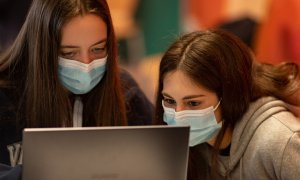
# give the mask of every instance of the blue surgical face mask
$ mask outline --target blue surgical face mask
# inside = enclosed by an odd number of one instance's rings
[[[70,91],[75,94],[83,94],[87,93],[93,89],[101,80],[106,70],[106,66],[107,56],[105,58],[93,60],[90,64],[85,64],[75,60],[66,59],[61,57],[59,57],[59,63],[58,72],[59,78],[64,87],[68,89]]]
[[[189,125],[190,127],[190,131],[189,146],[194,146],[208,141],[217,135],[217,134],[221,128],[221,123],[217,123],[214,113],[214,112],[218,107],[220,103],[220,100],[214,109],[212,106],[205,109],[199,110],[186,110],[178,112],[174,112],[176,111],[174,109],[165,107],[163,103],[162,103],[164,110],[164,122],[165,122],[169,125]]]

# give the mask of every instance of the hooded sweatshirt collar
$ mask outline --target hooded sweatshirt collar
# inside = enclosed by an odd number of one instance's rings
[[[271,116],[277,113],[282,111],[286,111],[286,105],[284,102],[273,97],[265,97],[259,99],[252,103],[250,105],[247,111],[241,119],[235,126],[233,133],[229,161],[227,171],[222,173],[228,173],[233,170],[242,158],[243,155],[256,130],[260,125],[262,123]],[[225,168],[220,168],[223,169]]]

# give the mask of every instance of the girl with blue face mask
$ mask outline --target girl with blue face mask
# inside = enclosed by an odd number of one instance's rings
[[[190,125],[190,137],[189,141],[190,151],[189,155],[188,180],[208,179],[297,179],[300,175],[299,171],[300,149],[300,122],[290,111],[288,103],[299,106],[300,84],[300,74],[299,65],[292,63],[286,63],[276,66],[269,65],[256,62],[253,55],[249,50],[238,38],[224,31],[213,30],[189,33],[178,38],[164,54],[160,63],[158,88],[157,93],[155,124],[173,125]]]
[[[208,141],[215,137],[221,128],[222,124],[221,116],[221,112],[219,106],[221,101],[217,98],[216,94],[211,92],[204,88],[200,86],[196,85],[180,70],[167,74],[164,80],[164,87],[162,92],[163,98],[162,105],[164,110],[164,114],[163,121],[169,125],[190,125],[190,137],[189,144],[191,147]]]
[[[118,64],[116,39],[108,6],[106,0],[34,0],[29,11],[25,22],[15,41],[10,48],[1,55],[0,62],[0,163],[10,166],[15,166],[22,163],[22,154],[21,136],[23,128],[58,127],[116,126],[133,125],[146,125],[151,123],[153,107],[136,83],[128,73],[120,69]]]
[[[91,91],[102,79],[106,71],[107,53],[107,30],[106,25],[100,17],[93,14],[86,14],[88,15],[75,17],[73,19],[66,23],[62,30],[62,38],[60,48],[60,52],[58,60],[58,72],[59,78],[64,87],[68,90],[74,94],[85,94]]]

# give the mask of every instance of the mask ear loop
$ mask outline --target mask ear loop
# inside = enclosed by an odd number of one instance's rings
[[[213,110],[214,111],[218,108],[222,100],[222,98],[221,98],[218,103]],[[223,118],[218,124],[221,124],[219,125],[223,126],[224,120]]]
[[[218,103],[213,110],[214,111],[218,108],[222,100],[221,98]]]

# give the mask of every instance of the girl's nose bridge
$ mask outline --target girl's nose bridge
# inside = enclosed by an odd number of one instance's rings
[[[179,112],[185,110],[185,109],[184,105],[177,105],[175,109],[176,112]]]
[[[82,52],[82,57],[81,62],[87,64],[88,64],[93,60],[91,55],[89,51],[87,50],[84,51],[86,52]]]

